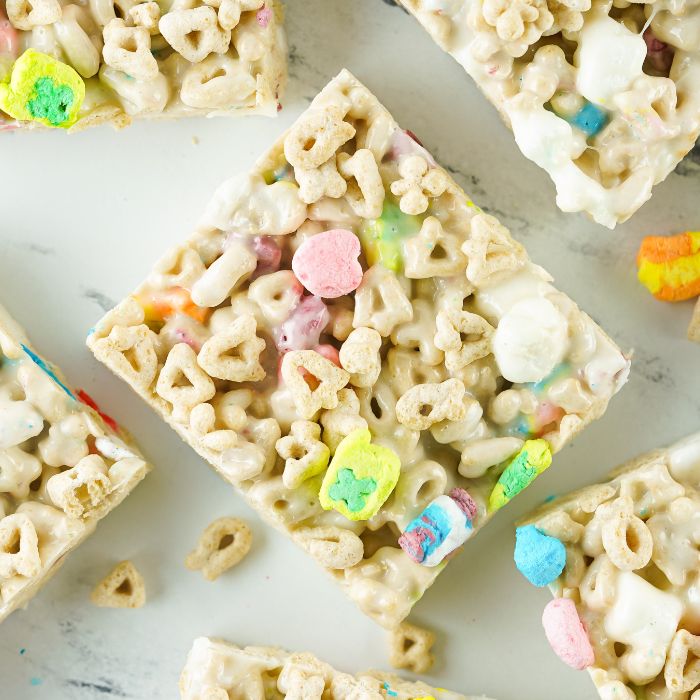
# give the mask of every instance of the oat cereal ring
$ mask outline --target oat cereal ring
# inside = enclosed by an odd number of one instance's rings
[[[150,35],[155,35],[159,33],[158,25],[161,15],[160,7],[157,2],[152,1],[146,2],[142,2],[129,9],[128,13],[135,26],[144,28],[148,31]]]
[[[285,465],[282,477],[284,485],[291,490],[297,487],[304,481],[324,471],[328,465],[330,457],[330,451],[326,444],[320,440],[321,432],[321,426],[316,423],[308,421],[295,421],[291,426],[290,434],[276,441],[276,449],[281,458],[285,460]]]
[[[396,417],[400,423],[414,430],[425,430],[437,422],[445,420],[458,421],[463,419],[467,413],[464,401],[465,387],[461,381],[453,378],[438,384],[421,384],[409,390],[400,397],[396,405]]]
[[[220,26],[226,30],[233,30],[239,23],[241,19],[241,13],[260,9],[266,0],[205,0],[206,4],[210,6],[218,9],[218,18]]]
[[[288,318],[301,299],[303,288],[291,270],[280,270],[270,274],[264,275],[251,282],[248,291],[248,297],[258,304],[265,320],[270,327],[278,326]]]
[[[204,578],[210,581],[214,581],[223,573],[237,564],[246,556],[250,549],[252,541],[252,532],[246,523],[238,518],[222,517],[211,523],[203,532],[195,549],[185,558],[185,566],[191,570],[201,570]]]
[[[368,428],[367,421],[360,414],[360,402],[355,392],[349,388],[343,388],[338,393],[338,405],[334,409],[322,411],[320,422],[323,427],[323,440],[333,454],[341,440],[354,431]]]
[[[184,422],[188,420],[190,411],[197,405],[214,397],[216,390],[211,378],[197,365],[197,356],[189,345],[182,343],[177,343],[169,352],[165,363],[158,377],[155,390],[158,395],[172,404],[173,418],[179,422]]]
[[[405,241],[403,249],[404,270],[406,277],[413,279],[423,279],[435,277],[448,277],[461,273],[467,263],[467,259],[460,247],[461,240],[459,236],[446,232],[437,217],[429,216],[423,222],[419,233]]]
[[[384,187],[377,163],[371,151],[367,149],[358,149],[352,156],[343,152],[338,153],[337,158],[338,171],[347,182],[346,198],[355,213],[359,216],[366,219],[377,219],[382,215],[385,193]]]
[[[206,448],[218,453],[234,448],[239,443],[237,432],[231,429],[216,429],[216,422],[217,418],[214,406],[209,403],[201,403],[193,408],[190,414],[190,427],[200,443]],[[245,412],[243,420],[236,423],[241,429],[245,423]]]
[[[200,367],[206,371],[209,376],[239,383],[247,381],[257,382],[265,378],[265,372],[259,361],[260,355],[265,348],[265,341],[256,335],[256,322],[254,316],[246,315],[238,318],[227,328],[208,339],[202,347],[197,357],[197,361]]]
[[[477,287],[493,276],[508,272],[513,272],[523,266],[526,260],[526,253],[522,245],[515,241],[510,235],[507,229],[495,218],[489,215],[479,213],[472,219],[470,237],[462,244],[462,252],[466,255],[468,262],[466,273],[468,280]]]
[[[341,364],[350,374],[350,383],[357,387],[364,388],[373,386],[378,379],[381,369],[380,349],[382,344],[382,337],[375,329],[360,327],[352,331],[340,347],[339,356]]]
[[[121,19],[114,19],[103,29],[104,42],[103,55],[105,63],[138,79],[150,80],[156,77],[159,72],[158,64],[151,52],[151,39],[148,29],[141,27],[130,27]]]
[[[355,128],[343,120],[343,113],[338,107],[330,106],[323,110],[311,110],[291,128],[284,141],[284,152],[288,161],[294,168],[313,169],[318,168],[329,160],[343,144],[350,140],[355,134]]]
[[[390,639],[389,659],[391,664],[394,668],[407,669],[415,673],[425,673],[432,667],[434,660],[431,650],[435,640],[435,635],[429,630],[404,622],[391,632]]]
[[[436,324],[436,332],[434,338],[435,346],[445,352],[445,364],[450,373],[456,371],[470,364],[474,361],[490,354],[491,350],[491,339],[495,329],[482,317],[472,313],[455,309],[451,309],[437,313]]]
[[[182,83],[180,97],[183,103],[191,107],[202,109],[226,110],[234,102],[243,102],[252,97],[256,89],[256,81],[242,62],[227,55],[212,54],[201,62],[187,68]]]
[[[664,670],[664,677],[668,690],[674,693],[685,693],[695,690],[700,684],[700,638],[683,629],[676,631],[670,646]]]
[[[85,518],[92,517],[103,506],[106,499],[112,491],[113,487],[109,477],[106,462],[98,455],[92,454],[83,458],[73,467],[50,478],[47,484],[47,491],[52,502],[73,518]]]
[[[431,168],[425,158],[419,155],[411,155],[401,159],[398,170],[401,178],[391,183],[391,192],[400,199],[399,205],[402,212],[411,215],[419,215],[426,211],[429,205],[429,197],[437,197],[443,194],[449,185],[449,180],[444,171],[438,168]]]
[[[15,28],[24,31],[30,31],[36,27],[50,25],[60,20],[62,13],[61,4],[56,0],[34,0],[30,3],[19,0],[7,0],[6,5],[7,17]]]
[[[436,332],[436,321],[434,308],[432,303],[424,299],[417,299],[412,302],[413,310],[413,315],[411,320],[402,323],[394,328],[391,334],[391,340],[394,345],[406,348],[417,348],[420,354],[421,364],[431,366],[440,365],[444,357],[443,352],[435,346],[434,339]]]
[[[347,183],[345,179],[338,171],[337,156],[334,155],[327,161],[316,168],[308,168],[296,167],[294,171],[296,179],[299,185],[299,194],[302,201],[308,204],[313,204],[324,197],[339,198],[347,192]]]
[[[385,337],[389,336],[393,330],[398,324],[410,321],[413,316],[413,308],[401,285],[395,275],[379,263],[369,268],[364,274],[363,279],[355,294],[355,309],[353,323],[354,328],[365,327],[373,328]]]
[[[603,548],[614,565],[622,571],[630,571],[642,568],[647,565],[651,558],[653,545],[652,536],[647,526],[641,519],[634,515],[632,499],[626,497],[622,497],[598,508],[597,513],[602,518],[601,531],[601,537]]]
[[[0,520],[0,580],[7,579],[17,575],[29,578],[37,575],[42,567],[38,545],[38,538],[35,526],[31,519],[24,513],[17,512],[11,515],[7,515]]]
[[[350,530],[344,527],[329,526],[301,528],[293,532],[294,539],[325,568],[334,570],[347,569],[357,564],[362,560],[364,552],[364,546],[360,537]]]
[[[95,586],[91,594],[91,602],[98,607],[119,608],[140,608],[146,603],[146,596],[144,580],[131,561],[122,561],[103,579]]]
[[[306,420],[311,420],[320,409],[332,409],[338,407],[338,392],[348,383],[350,375],[313,350],[290,351],[285,354],[282,361],[281,374],[284,382],[291,392],[296,407],[301,417]],[[314,389],[309,385],[309,381],[317,380],[318,384]],[[299,370],[303,370],[311,376],[308,380]]]
[[[232,33],[219,25],[216,11],[207,5],[188,9],[172,10],[161,17],[159,24],[160,33],[173,48],[184,58],[191,63],[195,64],[201,62],[211,53],[224,54],[228,50]]]
[[[108,335],[92,342],[92,348],[95,355],[114,371],[126,377],[137,387],[142,390],[147,390],[152,384],[156,376],[158,365],[158,360],[154,347],[155,334],[145,325],[124,326],[116,325],[111,328]]]

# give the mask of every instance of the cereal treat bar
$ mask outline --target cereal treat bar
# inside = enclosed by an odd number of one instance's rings
[[[544,610],[543,622],[549,642],[561,660],[578,669],[588,668],[602,700],[698,700],[700,696],[700,585],[698,552],[700,531],[700,432],[669,448],[656,451],[633,460],[616,471],[609,482],[591,486],[546,505],[527,519],[517,530],[515,560],[522,573],[536,586],[549,585],[556,597]]]
[[[630,217],[651,195],[653,185],[663,180],[692,148],[700,133],[700,4],[693,0],[428,0],[399,0],[423,25],[439,45],[463,66],[512,128],[517,143],[524,155],[548,172],[556,186],[558,207],[567,212],[586,211],[597,222],[611,228]]]
[[[239,647],[224,641],[201,637],[194,641],[180,679],[180,692],[182,700],[270,700],[282,699],[325,700],[382,700],[389,697],[398,700],[488,700],[484,698],[469,697],[442,689],[433,688],[422,682],[408,682],[394,675],[372,671],[355,676],[337,671],[309,653],[290,653],[277,648],[261,647]]]
[[[148,279],[96,325],[87,342],[97,357],[133,387],[198,452],[239,489],[266,520],[288,534],[327,569],[366,613],[388,628],[396,627],[435,578],[448,556],[552,462],[552,454],[603,410],[627,377],[628,361],[602,331],[561,292],[496,219],[481,212],[409,132],[403,131],[369,91],[346,71],[333,80],[249,174],[226,181],[217,191],[197,231],[158,262]]]
[[[97,522],[119,504],[145,475],[150,468],[123,430],[110,418],[100,412],[87,394],[71,390],[58,370],[33,350],[24,332],[0,306],[0,620],[28,601],[61,564],[67,554],[95,529]]]
[[[62,0],[8,0],[0,2],[0,130],[43,126],[78,130],[107,122],[118,128],[128,125],[133,117],[146,118],[251,114],[275,115],[286,77],[286,43],[282,25],[282,8],[278,0],[168,0],[160,3],[140,0],[92,0],[75,4]]]

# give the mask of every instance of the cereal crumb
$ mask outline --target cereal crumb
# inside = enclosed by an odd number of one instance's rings
[[[435,658],[430,651],[435,641],[435,635],[430,631],[408,623],[403,623],[390,632],[390,646],[389,657],[392,667],[400,669],[407,669],[417,673],[424,673],[432,667]]]
[[[200,142],[198,137],[193,135],[191,140],[193,145],[199,145]]]
[[[185,565],[189,570],[200,570],[206,580],[213,581],[223,573],[237,564],[246,556],[250,549],[252,541],[252,532],[246,523],[238,518],[222,517],[211,523],[203,532],[196,547],[186,558]]]
[[[103,579],[96,585],[91,594],[91,602],[98,607],[123,608],[141,608],[146,602],[145,586],[142,576],[136,569],[133,563],[127,560],[121,562]]]

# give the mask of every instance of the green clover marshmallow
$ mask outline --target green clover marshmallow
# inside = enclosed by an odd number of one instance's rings
[[[321,506],[326,510],[335,509],[347,518],[356,521],[369,519],[377,513],[397,484],[400,472],[401,464],[398,456],[389,448],[371,444],[371,432],[366,429],[358,429],[346,436],[339,444],[323,480],[319,496]]]
[[[37,121],[49,127],[67,128],[76,122],[85,94],[85,85],[81,77],[74,69],[50,56],[31,49],[27,49],[14,64],[9,83],[0,83],[0,109],[16,119]]]

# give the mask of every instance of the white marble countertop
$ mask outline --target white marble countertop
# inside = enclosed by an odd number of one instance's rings
[[[29,606],[6,620],[0,634],[0,697],[4,700],[172,700],[187,650],[196,635],[217,635],[244,644],[272,644],[313,652],[346,671],[388,666],[385,634],[356,609],[304,553],[261,524],[245,503],[124,386],[93,360],[82,343],[88,327],[140,280],[165,248],[188,233],[216,185],[230,174],[246,169],[333,75],[346,66],[372,89],[405,127],[414,131],[482,207],[497,214],[566,291],[625,347],[635,349],[632,378],[603,419],[592,426],[558,457],[556,464],[497,518],[445,572],[414,610],[413,620],[438,632],[437,661],[431,679],[440,685],[505,700],[590,700],[595,694],[586,674],[567,669],[549,650],[539,623],[548,592],[530,587],[512,564],[513,521],[547,496],[599,479],[621,460],[700,429],[700,347],[685,340],[691,303],[669,306],[656,301],[636,282],[634,256],[643,234],[672,233],[699,226],[700,150],[689,156],[634,219],[611,233],[580,216],[564,215],[555,208],[553,188],[545,174],[521,156],[508,132],[465,74],[406,13],[382,0],[287,0],[291,80],[280,118],[138,124],[118,134],[103,128],[69,137],[62,133],[6,134],[0,138],[0,299],[28,329],[37,346],[132,430],[157,468],[124,504],[108,517]],[[183,567],[183,559],[213,517],[240,515],[252,524],[255,546],[243,563],[213,584]],[[92,586],[115,562],[131,558],[146,578],[149,603],[138,612],[93,608],[88,598]]]

